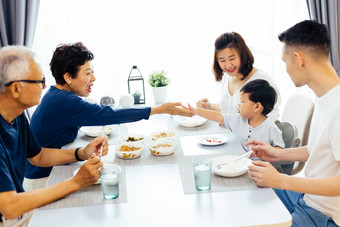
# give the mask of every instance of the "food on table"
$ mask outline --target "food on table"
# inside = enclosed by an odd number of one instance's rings
[[[119,150],[120,151],[126,152],[135,151],[141,149],[141,147],[131,147],[126,145],[122,145]]]
[[[175,152],[177,142],[175,140],[163,138],[164,139],[159,139],[155,140],[150,143],[149,148],[152,154],[155,155],[160,156],[169,155]]]
[[[171,131],[159,131],[152,133],[152,140],[155,140],[153,141],[160,139],[174,139],[175,135],[175,132]]]
[[[220,138],[216,137],[217,138],[213,137],[208,137],[210,138],[206,138],[206,142],[211,143],[221,143],[222,141]]]
[[[152,148],[158,148],[156,149],[161,148],[172,147],[172,145],[168,144],[159,144],[151,147]]]
[[[126,140],[126,142],[133,142],[143,140],[143,138],[139,137],[131,137],[129,136]]]

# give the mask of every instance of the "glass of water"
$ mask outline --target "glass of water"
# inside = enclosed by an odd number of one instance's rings
[[[105,199],[109,200],[117,198],[119,195],[119,179],[121,170],[120,166],[113,164],[115,165],[111,165],[108,167],[104,167],[104,168],[100,170],[101,175],[100,176],[103,194]]]
[[[200,190],[201,191],[209,190],[211,186],[211,177],[212,173],[211,160],[207,158],[196,158],[192,160],[192,162],[195,180],[196,189]]]

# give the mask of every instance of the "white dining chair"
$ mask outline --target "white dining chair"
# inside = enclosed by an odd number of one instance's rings
[[[282,122],[289,122],[293,124],[297,129],[297,136],[301,141],[301,146],[307,145],[309,136],[309,131],[312,117],[314,108],[314,103],[309,97],[300,94],[296,94],[288,98],[288,99],[284,107],[281,119]],[[296,174],[302,170],[306,162],[295,162],[292,174]]]

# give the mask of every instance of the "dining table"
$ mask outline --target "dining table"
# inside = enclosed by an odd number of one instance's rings
[[[184,127],[176,121],[176,117],[166,114],[152,116],[147,120],[116,125],[108,137],[109,151],[107,156],[102,157],[102,163],[115,163],[122,168],[119,184],[119,198],[105,201],[100,184],[95,184],[35,210],[34,214],[30,223],[30,227],[77,226],[87,227],[94,226],[150,227],[155,226],[203,226],[291,226],[292,218],[290,214],[271,188],[260,188],[252,181],[246,173],[240,176],[232,177],[223,177],[212,173],[210,190],[200,191],[195,188],[195,180],[191,162],[193,158],[202,157],[209,158],[213,160],[223,156],[244,154],[244,151],[231,131],[227,128],[209,120],[196,127]],[[144,145],[142,154],[138,158],[126,160],[116,156],[115,148],[119,143],[119,137],[131,133],[144,135]],[[148,147],[152,139],[150,135],[154,132],[163,130],[175,132],[176,148],[173,154],[162,156],[153,155]],[[67,165],[54,166],[48,180],[46,188],[74,176],[77,170],[84,162],[78,162]],[[67,144],[63,148],[85,147],[93,138],[86,135],[80,130],[74,142]],[[213,136],[227,138],[225,143],[213,146],[203,145],[200,141],[206,137]]]

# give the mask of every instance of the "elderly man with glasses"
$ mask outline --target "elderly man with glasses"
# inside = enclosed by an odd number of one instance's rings
[[[42,206],[95,183],[99,177],[99,168],[103,165],[97,155],[99,155],[101,146],[103,145],[103,155],[106,155],[108,150],[107,137],[100,137],[95,139],[84,148],[71,149],[67,150],[53,149],[42,148],[39,144],[29,128],[28,122],[23,113],[26,108],[39,104],[42,91],[45,87],[45,80],[40,67],[36,61],[33,53],[27,48],[19,46],[9,46],[0,49],[0,227],[5,226],[27,226],[32,213],[35,208]],[[81,158],[82,160],[89,159],[81,168],[76,176],[58,184],[47,188],[25,192],[22,184],[24,179],[26,158],[33,164],[39,166],[52,166],[75,162]]]

